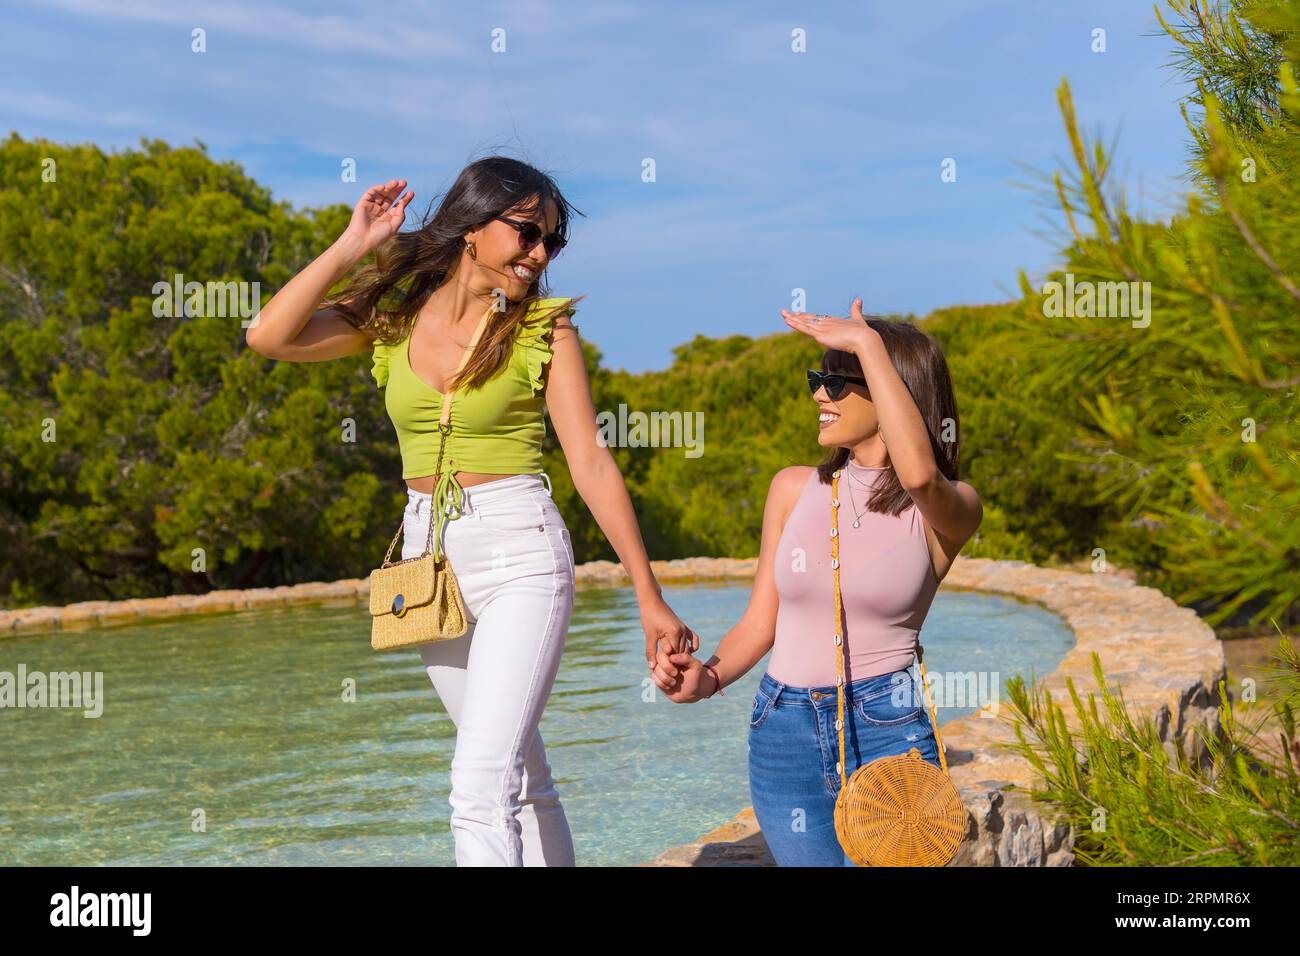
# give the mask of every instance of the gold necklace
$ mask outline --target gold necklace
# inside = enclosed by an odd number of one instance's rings
[[[876,486],[867,484],[858,479],[853,475],[851,467],[868,467],[857,465],[850,456],[846,461],[844,469],[845,474],[849,479],[849,494],[851,505],[856,513],[856,505],[854,501],[852,485],[856,482],[861,487],[870,491],[874,491]],[[863,511],[856,514],[853,524],[854,528],[860,528],[860,519],[869,509],[869,499],[866,506]]]
[[[866,508],[861,512],[857,512],[856,505],[853,496],[853,482],[851,479],[848,484],[851,506],[856,513],[853,523],[854,528],[860,527],[860,520],[862,515],[866,513]],[[869,509],[869,501],[868,506]]]

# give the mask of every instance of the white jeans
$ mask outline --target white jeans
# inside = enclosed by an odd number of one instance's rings
[[[558,671],[574,600],[574,562],[569,532],[540,474],[523,474],[464,488],[463,515],[447,522],[441,539],[463,594],[470,626],[465,636],[418,647],[431,682],[458,730],[451,768],[451,820],[457,866],[573,866],[575,861],[571,834],[546,757],[538,725]],[[428,533],[432,496],[408,489],[402,559],[422,554]]]

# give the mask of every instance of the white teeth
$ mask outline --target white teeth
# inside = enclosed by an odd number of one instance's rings
[[[512,268],[514,272],[519,279],[531,281],[534,275],[532,271],[526,267],[520,265],[516,265]]]
[[[830,422],[838,419],[839,415],[834,413],[824,412],[819,415],[819,422]]]

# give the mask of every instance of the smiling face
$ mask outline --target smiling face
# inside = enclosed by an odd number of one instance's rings
[[[476,257],[469,262],[475,273],[496,288],[502,289],[509,300],[519,300],[525,296],[550,262],[541,238],[529,249],[521,248],[519,229],[511,224],[494,219],[466,236],[475,246]],[[541,209],[535,197],[529,202],[520,204],[501,214],[518,223],[531,222],[541,228],[543,236],[550,234],[556,227],[558,215],[556,204],[548,199]]]
[[[812,394],[819,416],[818,443],[825,447],[845,447],[855,451],[855,458],[861,462],[870,458],[864,446],[879,441],[879,424],[875,406],[870,397],[869,389],[865,385],[849,382],[836,400],[831,398],[824,383]]]

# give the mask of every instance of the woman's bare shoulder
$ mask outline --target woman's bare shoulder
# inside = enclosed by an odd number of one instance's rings
[[[769,503],[779,509],[782,514],[788,513],[795,503],[813,474],[817,471],[816,467],[797,465],[780,469],[773,477],[769,488],[768,497]]]

